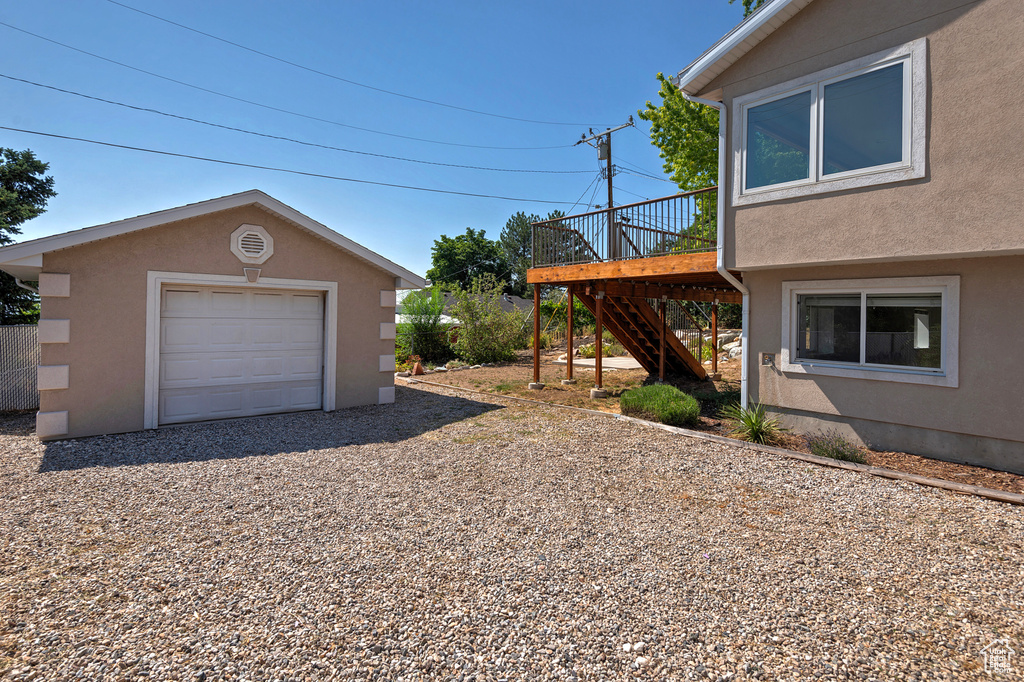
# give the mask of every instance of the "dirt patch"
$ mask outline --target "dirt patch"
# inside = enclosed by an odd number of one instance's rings
[[[477,369],[431,374],[421,377],[425,380],[457,387],[615,413],[620,413],[619,397],[627,390],[656,380],[644,370],[604,370],[603,383],[610,396],[604,400],[591,400],[589,390],[595,386],[593,368],[575,367],[574,376],[578,383],[564,386],[560,381],[566,377],[566,366],[551,363],[566,351],[562,348],[542,352],[541,381],[546,386],[542,391],[530,390],[527,385],[533,381],[532,351],[521,351],[515,362]],[[1024,494],[1024,476],[979,467],[936,460],[907,453],[865,450],[867,464],[905,472],[960,483]],[[696,397],[701,401],[703,413],[695,429],[721,435],[729,435],[732,426],[730,422],[717,417],[718,408],[739,398],[740,361],[736,359],[719,363],[720,381],[698,381],[681,377],[668,378],[667,382]],[[810,454],[806,439],[800,434],[786,433],[783,437],[783,447]]]

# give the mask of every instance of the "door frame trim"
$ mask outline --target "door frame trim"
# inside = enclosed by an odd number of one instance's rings
[[[257,283],[250,283],[244,275],[226,275],[153,271],[147,272],[146,335],[146,356],[144,422],[143,428],[151,429],[159,427],[159,371],[161,304],[161,291],[164,284],[231,287],[246,289],[282,289],[324,292],[324,341],[322,410],[326,412],[335,410],[336,398],[338,326],[338,282],[260,277]]]

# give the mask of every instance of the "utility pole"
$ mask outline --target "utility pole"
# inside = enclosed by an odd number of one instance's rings
[[[612,150],[611,145],[612,133],[625,128],[634,126],[633,118],[631,114],[627,123],[600,133],[594,133],[593,129],[589,130],[589,137],[584,133],[574,146],[585,143],[595,147],[598,151],[598,159],[606,162],[607,189],[608,205],[608,255],[610,259],[617,259],[619,255],[618,241],[613,235],[613,176]]]

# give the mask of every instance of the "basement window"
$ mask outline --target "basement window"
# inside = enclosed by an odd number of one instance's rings
[[[784,283],[782,371],[956,386],[957,381],[959,277],[940,277],[798,282]]]

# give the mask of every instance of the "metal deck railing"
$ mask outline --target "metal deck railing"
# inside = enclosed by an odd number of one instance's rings
[[[716,214],[717,188],[713,187],[663,198],[630,204],[536,223],[532,224],[532,267],[559,266],[631,259],[677,254],[708,252],[716,250]]]

